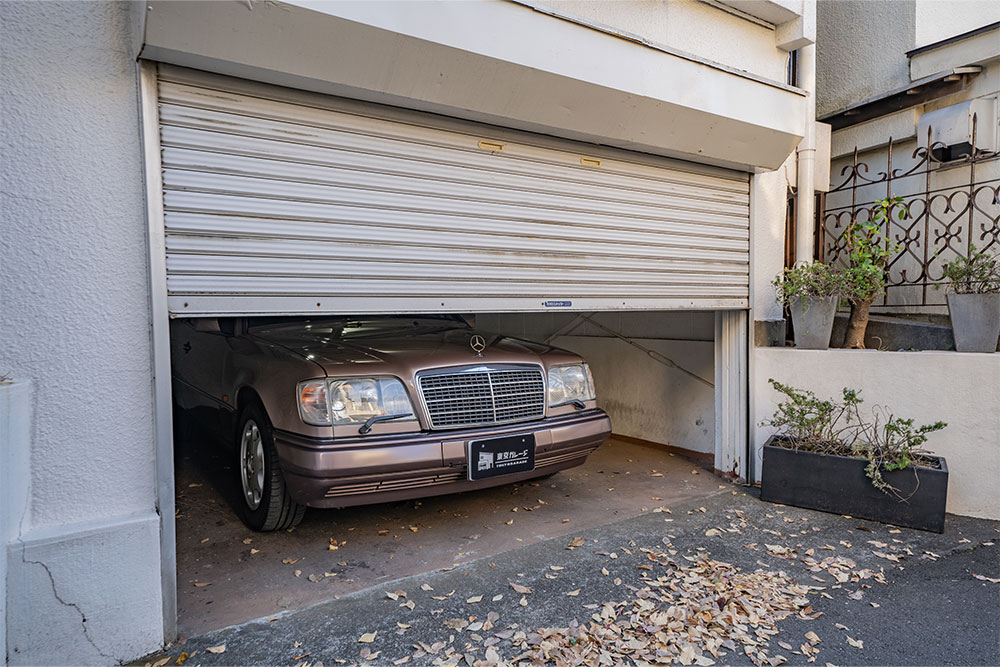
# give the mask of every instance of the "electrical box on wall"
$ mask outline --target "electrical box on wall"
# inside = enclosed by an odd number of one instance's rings
[[[998,135],[996,110],[997,102],[995,96],[970,100],[923,114],[918,121],[917,139],[922,144],[926,142],[929,130],[932,144],[944,144],[935,148],[933,152],[935,158],[941,161],[949,161],[971,154],[974,139],[976,151],[996,152]]]

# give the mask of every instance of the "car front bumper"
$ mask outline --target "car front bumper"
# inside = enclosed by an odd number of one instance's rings
[[[274,434],[275,445],[289,492],[296,502],[313,507],[344,507],[446,494],[500,485],[546,475],[581,464],[610,435],[611,424],[607,414],[597,408],[538,421],[484,428],[333,439],[316,439],[278,430]],[[471,481],[467,477],[467,442],[527,433],[535,434],[535,468],[529,471]]]

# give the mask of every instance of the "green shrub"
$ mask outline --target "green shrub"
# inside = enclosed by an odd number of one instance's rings
[[[800,264],[790,269],[786,268],[782,273],[771,282],[776,291],[778,301],[784,305],[788,304],[792,300],[799,297],[806,299],[815,298],[840,297],[844,292],[844,279],[841,273],[822,263],[816,262]]]
[[[972,294],[995,293],[1000,292],[1000,260],[995,256],[988,255],[985,251],[978,251],[972,244],[969,257],[959,257],[952,261],[945,264],[944,275],[950,282],[949,286],[952,291],[959,294]]]
[[[773,416],[761,425],[776,427],[776,446],[831,455],[867,459],[866,474],[877,489],[906,501],[896,488],[883,481],[882,472],[910,468],[915,469],[917,465],[929,465],[928,452],[920,448],[927,441],[927,434],[946,428],[947,424],[941,421],[926,425],[914,426],[914,420],[897,417],[886,408],[877,406],[871,410],[870,415],[863,415],[859,407],[863,402],[857,390],[843,388],[841,401],[819,399],[813,392],[788,386],[769,378],[771,386],[786,397],[778,406]]]

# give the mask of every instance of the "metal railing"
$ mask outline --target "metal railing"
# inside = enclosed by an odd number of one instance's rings
[[[873,170],[868,163],[859,161],[856,147],[851,161],[839,173],[844,180],[820,198],[817,210],[817,259],[831,265],[847,265],[849,254],[847,232],[852,224],[871,220],[880,200],[900,197],[902,201],[893,205],[890,220],[883,224],[882,239],[901,248],[887,263],[887,293],[877,306],[937,306],[945,304],[945,291],[934,287],[943,284],[944,264],[960,256],[968,257],[972,250],[1000,251],[1000,171],[993,170],[997,177],[977,181],[977,165],[1000,158],[998,153],[980,150],[976,146],[978,119],[973,116],[971,143],[954,155],[955,148],[932,140],[932,130],[928,128],[926,143],[916,148],[907,159],[913,163],[901,168],[893,168],[894,142],[890,137],[886,152],[878,152],[873,159],[885,159],[883,170]]]

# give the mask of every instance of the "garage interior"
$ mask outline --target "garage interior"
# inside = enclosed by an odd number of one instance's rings
[[[477,329],[550,344],[577,352],[590,363],[600,405],[611,415],[615,435],[583,465],[546,479],[442,497],[337,510],[309,510],[303,523],[288,532],[251,533],[233,511],[235,472],[221,449],[197,435],[176,441],[170,472],[175,490],[178,631],[187,635],[296,608],[409,574],[430,571],[664,507],[677,500],[719,492],[722,481],[712,470],[745,480],[747,314],[749,287],[749,179],[746,173],[158,65],[148,123],[160,131],[149,169],[160,173],[161,227],[151,226],[151,254],[166,260],[152,279],[162,285],[169,317],[431,313],[469,314]]]
[[[577,352],[591,363],[600,405],[611,415],[615,434],[582,465],[547,478],[452,495],[331,510],[309,509],[303,522],[292,530],[258,534],[243,526],[233,504],[241,501],[237,478],[226,450],[196,433],[176,442],[178,609],[178,630],[183,637],[301,607],[407,576],[453,566],[647,512],[662,512],[678,501],[707,496],[731,487],[714,475],[713,312],[652,312],[648,313],[558,313],[479,314],[472,317],[478,329],[551,344]]]

